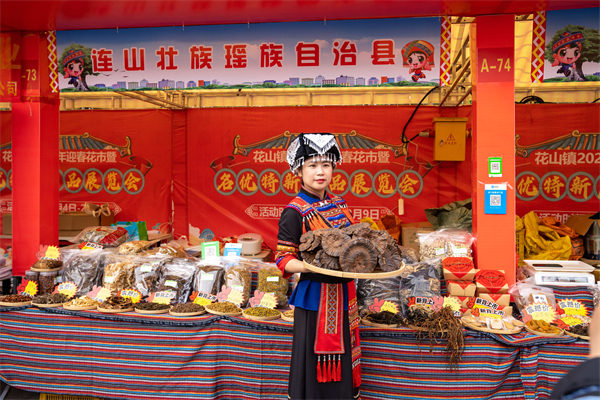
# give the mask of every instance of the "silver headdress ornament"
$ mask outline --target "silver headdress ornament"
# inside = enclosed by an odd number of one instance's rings
[[[342,155],[335,136],[329,133],[316,133],[306,134],[302,133],[292,142],[288,148],[287,155],[287,160],[291,171],[295,172],[309,159],[313,159],[318,162],[324,162],[326,161],[337,164],[342,164]]]

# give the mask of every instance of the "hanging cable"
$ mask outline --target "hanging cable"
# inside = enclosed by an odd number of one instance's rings
[[[406,144],[412,142],[415,138],[419,136],[419,134],[415,135],[414,137],[409,140],[407,140],[405,133],[408,126],[411,121],[416,113],[418,109],[426,98],[435,90],[440,88],[440,86],[437,86],[433,88],[423,97],[414,110],[412,114],[406,123],[403,129],[401,139],[403,144]]]

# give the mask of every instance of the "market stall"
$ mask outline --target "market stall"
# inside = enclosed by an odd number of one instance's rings
[[[0,321],[1,356],[4,361],[2,373],[7,382],[15,387],[35,391],[126,399],[153,398],[198,399],[257,398],[286,399],[293,324],[283,321],[256,322],[236,317],[203,316],[191,319],[133,314],[108,316],[94,312],[76,312],[59,309],[42,310],[31,307],[2,312]],[[362,399],[438,398],[473,399],[492,398],[527,399],[546,398],[559,378],[587,357],[588,343],[571,337],[543,338],[527,333],[511,336],[497,335],[468,331],[465,336],[465,349],[457,374],[447,368],[443,341],[435,345],[433,353],[429,354],[429,343],[420,343],[414,331],[406,328],[388,329],[361,326],[363,380]],[[448,385],[455,388],[449,396]]]

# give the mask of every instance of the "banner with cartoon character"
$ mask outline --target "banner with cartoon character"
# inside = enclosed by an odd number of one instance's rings
[[[441,23],[439,18],[393,19],[349,20],[197,26],[110,30],[57,31],[58,61],[61,91],[92,91],[174,89],[193,88],[212,89],[253,87],[281,88],[290,87],[330,86],[439,85]],[[445,47],[449,51],[448,42]]]
[[[543,79],[544,82],[563,82],[600,81],[600,8],[560,10],[546,12],[545,16],[541,14],[534,19],[533,44],[535,48],[545,43]],[[542,64],[538,58],[542,57],[542,52],[533,52],[532,65],[538,66]]]
[[[168,111],[153,110],[141,111],[85,111],[60,112],[59,158],[60,162],[59,180],[60,184],[59,207],[62,212],[83,212],[84,203],[107,204],[114,214],[116,221],[146,221],[149,229],[158,229],[165,233],[171,230],[171,211],[172,113]],[[12,167],[11,112],[0,112],[2,133],[0,147],[0,213],[12,213]]]

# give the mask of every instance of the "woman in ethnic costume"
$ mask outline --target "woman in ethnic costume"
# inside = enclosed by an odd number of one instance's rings
[[[308,231],[324,228],[343,228],[354,223],[345,201],[339,197],[329,195],[326,190],[331,181],[334,167],[342,161],[341,153],[334,135],[327,133],[301,134],[288,148],[287,159],[291,170],[302,178],[302,187],[300,192],[283,211],[280,218],[276,262],[286,278],[295,273],[301,273],[301,277],[290,299],[290,304],[295,305],[293,344],[288,393],[290,399],[359,399],[360,373],[360,345],[358,333],[358,316],[354,280],[312,273],[304,267],[298,250],[301,235]]]

